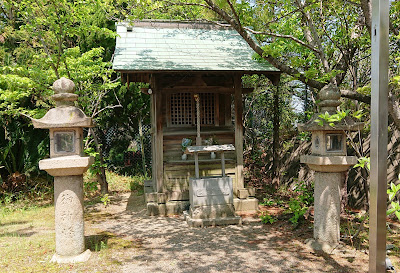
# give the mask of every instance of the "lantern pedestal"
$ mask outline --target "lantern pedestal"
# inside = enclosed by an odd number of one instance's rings
[[[91,256],[90,250],[85,250],[84,228],[83,179],[83,174],[93,162],[93,157],[68,156],[51,159],[46,159],[39,162],[40,169],[47,171],[49,174],[54,176],[55,223],[56,243],[56,252],[51,261],[61,263],[86,262]]]
[[[314,240],[321,245],[317,247],[314,241],[312,244],[313,248],[326,250],[330,247],[334,247],[338,245],[340,240],[340,191],[343,174],[351,166],[357,163],[357,158],[353,156],[319,156],[305,155],[300,157],[300,162],[308,165],[311,169],[315,171],[314,178]]]

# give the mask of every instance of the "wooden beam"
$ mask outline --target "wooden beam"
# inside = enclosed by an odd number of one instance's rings
[[[155,118],[155,150],[154,149],[155,155],[155,164],[152,165],[155,170],[155,177],[157,192],[161,193],[164,191],[163,176],[163,117],[162,110],[163,100],[162,102],[163,97],[162,93],[158,89],[157,82],[155,77],[153,76],[151,81],[151,87],[153,91],[154,102]]]
[[[234,95],[235,109],[235,139],[236,157],[237,161],[235,171],[236,169],[236,188],[234,184],[234,192],[237,192],[238,189],[244,189],[243,164],[243,109],[242,92],[242,88],[241,75],[239,74],[234,76],[234,85],[235,91]]]
[[[181,92],[198,93],[228,93],[233,94],[234,92],[234,88],[217,86],[178,86],[176,87],[168,87],[160,89],[161,92],[166,93],[177,93]]]
[[[152,93],[150,99],[150,108],[151,128],[151,138],[152,158],[152,178],[153,190],[157,190],[156,174],[156,170],[155,166],[157,165],[156,151],[155,147],[156,139],[156,128],[155,109],[155,98],[154,93]]]

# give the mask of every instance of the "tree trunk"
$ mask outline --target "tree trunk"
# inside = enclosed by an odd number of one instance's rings
[[[97,135],[94,130],[94,129],[91,128],[92,133],[96,148],[96,151],[99,155],[100,165],[100,173],[97,174],[97,178],[101,188],[101,193],[104,194],[108,194],[108,183],[106,177],[105,169],[104,164],[104,159],[102,155],[102,150],[98,140]]]

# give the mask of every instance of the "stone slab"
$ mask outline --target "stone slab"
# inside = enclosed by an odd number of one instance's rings
[[[184,216],[186,221],[190,227],[198,227],[213,226],[234,225],[241,225],[242,223],[241,217],[237,216],[209,219],[192,219],[188,212],[184,212]]]
[[[235,209],[236,212],[241,212],[254,213],[258,211],[258,203],[259,203],[258,199],[250,197],[246,199],[242,199],[236,198],[233,200],[233,202]]]
[[[189,197],[191,206],[200,206],[229,204],[233,204],[233,193],[232,178],[228,177],[208,177],[204,178],[189,178]]]
[[[223,205],[201,206],[195,206],[197,207],[192,206],[190,207],[189,212],[191,218],[196,219],[208,219],[221,218],[232,217],[236,216],[235,213],[235,209],[233,205],[234,204],[223,204]]]
[[[83,157],[75,155],[73,156],[68,156],[52,158],[41,160],[39,162],[39,169],[44,170],[54,177],[60,176],[69,176],[82,175],[89,167],[94,161],[94,157]]]
[[[327,172],[334,173],[347,171],[350,166],[357,164],[357,157],[353,156],[324,156],[306,155],[302,155],[299,162],[307,164],[312,170],[319,172]]]

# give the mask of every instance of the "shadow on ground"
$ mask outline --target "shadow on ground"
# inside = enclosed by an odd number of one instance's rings
[[[362,253],[347,249],[334,255],[313,252],[304,245],[304,240],[309,237],[312,231],[303,238],[295,237],[295,233],[285,225],[266,226],[259,222],[255,222],[240,226],[231,226],[200,228],[189,228],[182,217],[155,217],[147,216],[143,196],[125,194],[116,202],[112,202],[108,208],[93,208],[89,218],[94,219],[98,215],[104,214],[108,215],[100,221],[94,221],[89,224],[100,230],[133,240],[142,240],[141,248],[133,252],[123,262],[121,266],[121,272],[264,272],[367,272],[368,256]]]

